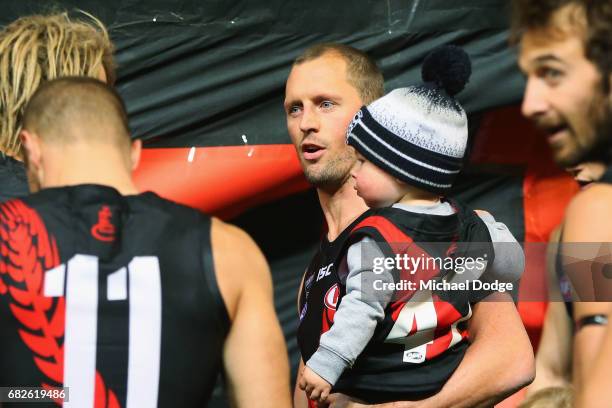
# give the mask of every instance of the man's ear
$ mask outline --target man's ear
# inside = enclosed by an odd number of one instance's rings
[[[40,138],[34,133],[24,129],[22,129],[20,133],[20,139],[22,144],[24,155],[24,159],[28,166],[32,166],[35,168],[41,168],[41,147]]]
[[[41,149],[42,151],[41,140],[35,133],[25,130],[20,131],[20,137],[22,144],[22,150],[24,157],[29,188],[32,193],[39,191],[43,183],[44,175]]]
[[[130,156],[131,160],[131,170],[134,171],[138,166],[140,161],[142,146],[142,141],[139,139],[135,139],[137,140],[132,141],[131,146]]]

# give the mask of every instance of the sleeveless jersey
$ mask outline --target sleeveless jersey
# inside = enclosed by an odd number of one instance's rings
[[[386,307],[384,320],[377,325],[374,335],[351,368],[347,368],[333,387],[333,392],[341,392],[371,403],[423,399],[438,392],[460,363],[468,345],[466,321],[471,315],[471,304],[479,301],[491,292],[419,290],[410,297],[404,295],[396,296]],[[411,243],[411,251],[420,251],[431,257],[444,257],[452,253],[457,241],[485,243],[487,261],[492,262],[494,257],[489,233],[485,224],[474,212],[453,201],[458,212],[452,215],[444,216],[408,212],[393,207],[367,211],[342,232],[334,242],[324,241],[307,269],[300,298],[300,325],[298,331],[298,343],[305,363],[319,347],[320,336],[332,327],[335,313],[344,296],[347,271],[346,254],[349,246],[365,236],[375,239],[387,257],[399,253],[394,243]],[[441,278],[449,271],[423,270],[417,272],[420,279]],[[410,298],[416,302],[406,302]]]
[[[61,386],[69,387],[69,402],[63,405],[80,408],[99,407],[200,407],[205,405],[211,394],[220,367],[223,343],[229,328],[229,319],[216,282],[210,244],[210,218],[197,211],[163,199],[152,193],[122,197],[114,188],[95,185],[79,186],[46,189],[25,198],[8,201],[0,207],[0,386],[44,387],[50,389]],[[35,408],[46,404],[34,403]]]

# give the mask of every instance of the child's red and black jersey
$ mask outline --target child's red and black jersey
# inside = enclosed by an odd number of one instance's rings
[[[217,285],[210,246],[210,218],[200,212],[163,199],[152,193],[123,196],[112,188],[94,185],[46,189],[27,197],[6,202],[0,208],[0,386],[69,387],[70,406],[87,407],[165,406],[198,407],[206,405],[220,369],[223,344],[229,328],[229,319]]]
[[[333,387],[333,391],[344,393],[371,403],[423,399],[438,392],[459,365],[468,346],[467,320],[471,315],[471,305],[481,300],[492,292],[483,290],[451,291],[421,291],[396,291],[394,298],[386,307],[384,320],[378,324],[372,338],[351,368],[346,369]],[[404,252],[410,256],[423,256],[444,258],[462,256],[484,256],[490,266],[494,259],[491,237],[485,224],[473,211],[454,201],[455,214],[437,215],[411,212],[392,207],[367,211],[342,232],[333,242],[324,240],[307,269],[300,298],[300,325],[298,331],[298,342],[304,362],[308,361],[318,348],[320,336],[333,326],[335,313],[346,293],[345,285],[347,276],[346,256],[348,247],[366,237],[373,239],[388,258]],[[413,280],[441,279],[454,271],[422,268],[412,276]],[[394,280],[405,279],[405,271],[394,270]],[[475,253],[470,253],[470,245],[456,246],[460,243],[478,243]],[[418,301],[424,311],[414,313]],[[407,344],[421,344],[418,350]]]

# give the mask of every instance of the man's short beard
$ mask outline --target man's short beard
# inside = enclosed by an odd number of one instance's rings
[[[599,102],[602,104],[597,113],[593,111],[593,125],[595,134],[593,143],[589,148],[582,156],[579,162],[594,161],[601,161],[608,165],[612,164],[612,100],[608,97]]]
[[[355,162],[355,157],[351,150],[347,150],[346,152],[338,156],[329,162],[318,172],[310,171],[307,168],[304,173],[308,182],[315,187],[320,189],[334,191],[340,188],[350,176],[350,171]]]

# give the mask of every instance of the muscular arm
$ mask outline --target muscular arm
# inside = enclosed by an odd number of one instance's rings
[[[300,357],[300,361],[297,373],[297,377],[296,384],[294,390],[293,401],[294,403],[293,408],[308,408],[308,400],[305,391],[301,390],[298,385],[299,384],[300,376],[304,368],[304,362]]]
[[[460,365],[439,393],[432,397],[418,403],[404,403],[405,407],[417,406],[421,407],[487,407],[505,398],[532,381],[535,374],[533,350],[515,306],[509,294],[493,293],[483,301],[475,305],[473,316],[468,322],[471,343]],[[493,266],[495,278],[509,283],[518,280],[524,268],[524,258],[522,250],[512,235],[502,223],[497,223],[490,214],[478,212],[489,229],[494,244],[502,242],[515,243],[496,246],[496,260]],[[402,402],[391,405],[396,408],[402,407]]]
[[[604,264],[612,262],[609,246],[612,241],[612,187],[608,185],[595,185],[582,192],[572,201],[566,213],[565,226],[563,233],[563,258],[566,271],[578,293],[579,299],[594,300],[606,300],[606,302],[574,302],[574,317],[576,321],[587,315],[598,314],[608,314],[611,306],[612,292],[609,279],[603,277],[601,271]],[[604,339],[605,326],[585,326],[574,335],[573,354],[573,379],[576,390],[579,392],[591,375]],[[605,390],[612,389],[611,379]],[[608,372],[607,378],[612,378],[612,370]],[[609,353],[604,347],[603,354]]]
[[[592,374],[596,362],[600,359],[599,354],[601,350],[606,330],[606,326],[594,325],[586,325],[574,334],[573,347],[573,359],[572,363],[573,383],[576,390],[580,390]],[[596,314],[609,314],[610,303],[606,302],[574,302],[574,319],[577,321],[585,316]],[[608,375],[612,375],[611,370]],[[607,387],[612,387],[612,383]]]
[[[474,315],[470,320],[468,329],[472,343],[468,348],[465,357],[455,372],[439,393],[418,405],[424,407],[452,407],[456,408],[481,407],[489,407],[505,398],[532,381],[535,373],[533,352],[529,339],[511,298],[508,294],[495,293],[474,306]],[[398,403],[395,408],[402,407]]]
[[[592,369],[591,375],[587,379],[584,386],[577,390],[576,405],[577,408],[603,408],[608,407],[612,392],[610,390],[611,384],[612,370],[609,365],[612,360],[612,331],[610,326],[608,326],[596,360]],[[608,314],[612,316],[612,308],[608,310]]]
[[[571,320],[568,318],[565,306],[562,302],[553,302],[549,303],[543,327],[542,335],[536,358],[536,377],[533,383],[528,390],[528,396],[541,389],[549,387],[562,387],[568,385],[571,381],[570,376],[572,341],[572,335]]]
[[[289,407],[291,403],[289,379],[289,368],[286,347],[273,305],[271,276],[266,261],[257,246],[248,235],[238,228],[214,219],[211,235],[214,263],[219,287],[231,320],[231,328],[225,343],[223,358],[232,402],[236,407]]]
[[[471,343],[460,365],[438,394],[417,403],[405,403],[404,407],[489,407],[505,398],[532,381],[535,374],[533,350],[528,337],[515,306],[509,294],[505,293],[494,293],[474,306],[473,316],[468,322],[468,331]],[[485,272],[490,275],[488,279],[513,282],[519,279],[524,269],[524,257],[522,249],[504,224],[496,222],[490,214],[479,210],[478,214],[483,220],[489,230],[495,248],[496,258],[490,271]],[[402,403],[394,403],[393,407],[397,408],[402,407]]]
[[[505,398],[532,381],[535,374],[533,349],[515,306],[509,294],[493,293],[483,301],[475,304],[473,316],[468,322],[471,343],[460,365],[438,394],[415,405],[426,407],[487,407]],[[524,269],[524,255],[522,249],[505,225],[496,221],[489,213],[477,211],[489,230],[495,249],[496,257],[491,269],[486,272],[489,280],[498,280],[508,282],[516,282],[520,277]],[[398,404],[393,407],[402,407]]]
[[[459,366],[439,393],[423,401],[401,401],[377,405],[373,405],[378,408],[459,408],[490,407],[531,382],[535,374],[533,350],[520,318],[509,294],[495,293],[474,306],[474,314],[468,323],[472,342]],[[339,403],[330,407],[367,407],[357,403],[348,402],[341,396],[335,396]]]
[[[543,326],[542,335],[536,357],[536,378],[528,390],[527,396],[532,394],[543,388],[568,385],[571,381],[572,327],[572,323],[562,299],[559,287],[559,281],[557,277],[557,254],[559,245],[560,231],[560,226],[551,234],[547,260],[549,304]]]

